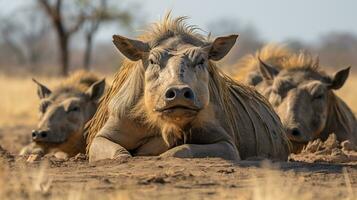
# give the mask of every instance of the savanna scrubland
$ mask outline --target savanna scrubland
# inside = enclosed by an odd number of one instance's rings
[[[68,160],[64,160],[48,157],[29,163],[23,158],[17,156],[22,147],[31,142],[31,130],[35,128],[39,117],[39,100],[36,93],[36,85],[32,82],[33,77],[51,88],[64,78],[58,75],[63,72],[62,68],[57,62],[56,38],[53,30],[48,30],[42,24],[42,14],[36,22],[41,25],[36,27],[12,26],[20,23],[7,19],[0,29],[6,38],[0,39],[0,120],[0,199],[86,199],[90,198],[119,200],[134,199],[248,199],[256,200],[269,199],[357,199],[357,162],[329,163],[328,160],[318,159],[312,163],[304,162],[304,156],[300,157],[301,162],[242,161],[234,163],[218,159],[162,159],[154,157],[138,157],[123,163],[112,161],[101,161],[89,164],[85,155],[79,155]],[[320,56],[320,62],[328,71],[332,72],[341,67],[352,66],[352,73],[343,88],[335,92],[357,113],[357,74],[356,70],[357,35],[336,32],[324,34],[314,45],[297,40],[286,40],[288,46],[297,51],[304,49]],[[236,24],[229,19],[222,19],[209,25],[213,32],[219,34],[237,32],[241,35],[232,52],[222,61],[223,70],[229,74],[240,57],[254,52],[267,42],[261,39],[258,32],[252,27],[239,26],[235,29],[226,30],[228,24],[230,28]],[[111,83],[114,72],[120,65],[121,57],[110,42],[94,44],[90,68]],[[76,48],[82,40],[75,37],[71,50],[70,72],[83,67],[82,57],[85,53],[82,48]],[[122,23],[131,25],[134,20],[131,12],[123,12]],[[15,36],[9,32],[24,30]],[[17,49],[18,42],[27,44]],[[25,14],[25,18],[31,16],[31,12]],[[90,25],[86,25],[86,29],[91,30]],[[79,36],[90,32],[80,32]]]

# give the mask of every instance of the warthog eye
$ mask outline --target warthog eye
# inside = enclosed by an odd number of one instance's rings
[[[322,94],[317,94],[319,95],[315,95],[313,98],[313,100],[320,100],[324,98],[324,95]]]
[[[71,108],[68,108],[70,109],[66,112],[68,113],[72,112],[76,112],[80,111],[80,107],[79,106],[75,106]]]
[[[150,65],[154,65],[159,64],[153,59],[149,59],[149,61]]]
[[[149,59],[149,63],[152,64],[154,64],[154,61],[151,59]]]

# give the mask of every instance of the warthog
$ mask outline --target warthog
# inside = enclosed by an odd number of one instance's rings
[[[288,140],[285,135],[278,117],[263,97],[253,90],[237,83],[224,74],[213,63],[223,58],[233,46],[238,36],[234,35],[219,37],[212,41],[196,32],[194,27],[185,25],[184,17],[173,19],[168,15],[161,23],[154,24],[149,31],[138,40],[130,39],[117,35],[113,36],[113,42],[122,54],[127,58],[122,66],[115,76],[112,86],[103,99],[96,114],[88,125],[87,149],[90,161],[105,159],[120,159],[138,155],[152,155],[171,156],[183,158],[202,157],[219,157],[230,160],[237,160],[252,157],[260,157],[286,160],[289,153]]]
[[[40,110],[41,116],[37,129],[33,130],[31,134],[33,142],[29,145],[22,149],[20,155],[27,155],[31,154],[42,155],[50,153],[56,155],[60,155],[66,157],[71,157],[79,153],[85,153],[85,143],[83,135],[83,130],[86,123],[94,114],[97,108],[98,101],[104,92],[105,86],[105,80],[99,80],[94,74],[86,72],[79,71],[64,81],[58,86],[51,90],[47,87],[34,79],[34,81],[37,85],[38,89],[37,90],[38,95],[41,100],[40,105]]]
[[[245,73],[241,73],[239,76],[246,75],[248,83],[255,86],[270,102],[280,117],[284,126],[287,135],[294,145],[294,151],[298,153],[307,142],[319,138],[325,141],[331,133],[335,133],[339,141],[350,140],[352,143],[357,144],[357,123],[354,115],[349,107],[340,98],[335,95],[334,91],[340,89],[344,84],[348,77],[350,69],[349,67],[336,72],[332,77],[328,75],[320,69],[318,59],[313,59],[311,55],[307,53],[292,53],[288,48],[270,45],[254,56],[250,55],[243,59],[238,66],[239,69],[244,69]]]

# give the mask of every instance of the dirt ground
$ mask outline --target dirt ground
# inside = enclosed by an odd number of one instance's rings
[[[142,157],[134,158],[125,163],[120,163],[113,161],[103,161],[95,163],[88,163],[82,155],[68,161],[63,161],[52,158],[46,158],[41,161],[30,163],[25,162],[22,158],[15,156],[22,146],[29,141],[30,126],[25,127],[4,127],[0,129],[0,143],[4,150],[0,150],[0,199],[116,199],[120,200],[133,199],[251,199],[255,200],[270,199],[357,199],[357,163],[331,164],[299,162],[288,162],[272,163],[268,161],[245,161],[233,163],[219,159],[162,159],[155,157]]]

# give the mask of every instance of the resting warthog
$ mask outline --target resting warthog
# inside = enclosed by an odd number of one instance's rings
[[[97,103],[104,91],[105,87],[105,80],[100,80],[93,74],[81,71],[79,71],[64,81],[58,86],[52,90],[35,80],[34,81],[37,85],[38,89],[37,90],[38,95],[41,100],[40,107],[41,118],[37,128],[31,132],[33,142],[22,150],[20,155],[26,155],[33,154],[42,155],[50,153],[56,155],[62,154],[60,156],[70,157],[85,152],[85,143],[83,135],[83,130],[86,123],[94,114],[97,108]]]
[[[151,155],[172,156],[184,158],[201,157],[220,157],[225,159],[234,160],[244,159],[250,157],[260,157],[276,159],[287,159],[289,152],[288,140],[283,132],[282,126],[277,116],[263,97],[253,90],[238,84],[219,71],[213,62],[222,59],[230,50],[237,39],[237,35],[216,38],[213,42],[196,32],[194,26],[186,26],[184,22],[184,16],[173,20],[168,15],[163,22],[155,24],[150,30],[138,40],[130,39],[117,35],[113,36],[114,43],[121,53],[127,58],[115,77],[112,87],[106,94],[97,112],[89,124],[88,130],[87,147],[90,161],[105,159],[120,159],[138,155]]]
[[[245,58],[237,68],[250,69],[247,82],[257,88],[270,102],[280,117],[285,128],[287,135],[294,145],[294,151],[298,152],[304,144],[310,141],[319,138],[325,141],[331,133],[335,133],[339,141],[349,140],[353,143],[357,144],[357,123],[354,115],[347,105],[338,97],[334,94],[334,90],[340,89],[348,78],[350,67],[339,71],[334,76],[330,76],[320,70],[318,59],[314,60],[309,53],[292,53],[287,49],[283,47],[269,45],[271,46],[264,47],[262,53],[257,52],[256,56],[250,56]]]

